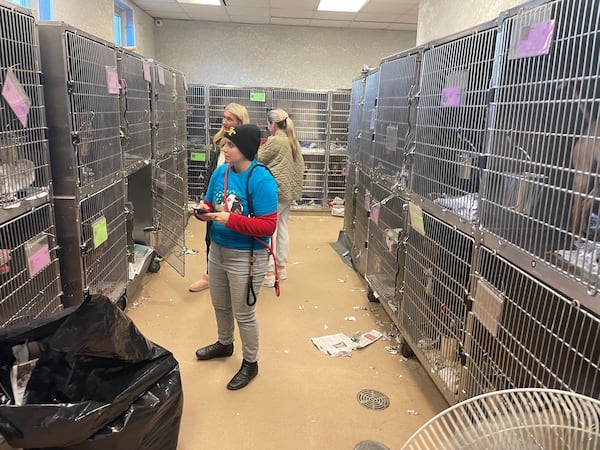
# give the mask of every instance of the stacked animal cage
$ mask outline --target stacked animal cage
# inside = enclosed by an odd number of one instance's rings
[[[57,239],[60,250],[60,262],[63,292],[63,303],[67,306],[80,304],[86,293],[102,293],[116,303],[123,295],[127,282],[128,265],[126,248],[125,193],[122,171],[123,164],[120,141],[120,117],[119,98],[120,88],[115,46],[63,23],[39,23],[40,47],[46,105],[56,220]]]
[[[48,316],[62,308],[60,299],[61,287],[57,249],[54,210],[50,200],[50,158],[46,133],[46,122],[39,53],[39,39],[35,19],[30,12],[0,1],[0,21],[3,25],[0,37],[0,82],[2,89],[0,100],[0,329]]]
[[[350,91],[333,91],[329,93],[329,118],[328,116],[327,150],[326,195],[328,206],[333,205],[335,198],[343,199],[345,191],[348,157],[348,128],[350,101]]]
[[[187,88],[187,137],[188,159],[188,200],[192,202],[198,202],[206,188],[207,178],[207,169],[209,162],[210,155],[207,129],[206,90],[206,86],[194,84],[189,84]]]

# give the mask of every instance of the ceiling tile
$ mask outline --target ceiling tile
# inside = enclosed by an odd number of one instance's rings
[[[310,25],[314,26],[325,27],[331,27],[338,28],[349,27],[351,23],[351,21],[345,20],[347,21],[323,20],[317,19],[313,19],[310,21]]]
[[[226,6],[226,12],[231,16],[235,15],[240,16],[261,17],[260,16],[268,18],[269,11],[269,7],[260,7],[230,6]]]
[[[273,24],[282,25],[305,26],[309,26],[310,24],[310,19],[294,18],[282,18],[272,17],[271,19],[271,23]]]
[[[230,15],[230,17],[231,21],[236,23],[259,24],[269,24],[270,22],[269,18],[264,16],[257,17],[247,16],[242,16]]]
[[[369,21],[371,22],[361,21],[353,21],[350,26],[352,28],[374,29],[378,29],[382,30],[387,28],[388,24],[389,23],[381,22],[377,22]]]
[[[269,7],[269,0],[225,0],[226,5],[229,6],[233,6],[254,7]]]
[[[314,12],[310,9],[290,8],[271,8],[271,16],[278,17],[286,17],[307,18],[312,18]]]
[[[300,8],[305,9],[316,10],[318,4],[318,0],[270,0],[270,6],[273,8]]]

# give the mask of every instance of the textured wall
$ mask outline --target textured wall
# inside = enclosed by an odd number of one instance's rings
[[[416,43],[418,45],[447,36],[487,21],[493,20],[500,12],[511,8],[524,2],[524,0],[420,0]]]
[[[381,58],[415,46],[416,33],[401,31],[352,30],[325,28],[291,27],[272,25],[267,26],[164,20],[163,26],[155,27],[156,60],[185,72],[188,83],[215,84],[220,83],[244,86],[271,87],[289,87],[303,89],[325,89],[350,88],[352,80],[359,76],[363,65],[377,66]]]
[[[136,35],[136,51],[143,56],[150,58],[155,58],[154,22],[154,19],[136,6],[132,4],[134,11],[134,16]]]

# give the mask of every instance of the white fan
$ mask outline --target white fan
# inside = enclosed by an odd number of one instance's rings
[[[591,450],[600,449],[600,400],[566,391],[543,389],[512,389],[483,394],[464,401],[443,411],[424,424],[404,445],[402,449],[445,449],[527,450],[534,449],[562,449]]]

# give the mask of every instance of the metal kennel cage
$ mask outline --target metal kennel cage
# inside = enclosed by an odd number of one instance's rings
[[[377,118],[373,151],[373,179],[382,185],[396,192],[406,192],[410,184],[410,162],[407,155],[412,149],[414,118],[416,112],[414,97],[417,91],[418,71],[420,56],[419,49],[414,49],[407,52],[389,57],[382,61],[379,68],[379,85],[377,99]]]
[[[48,126],[54,195],[59,196],[71,196],[88,195],[98,191],[122,176],[122,160],[120,140],[120,113],[119,100],[120,86],[115,46],[63,23],[39,22],[41,63],[44,74],[44,91]]]
[[[61,281],[57,256],[56,233],[54,222],[54,213],[51,204],[46,203],[10,220],[0,224],[0,328],[22,325],[38,318],[45,317],[62,308],[61,299]]]
[[[117,51],[117,66],[121,85],[120,110],[121,143],[123,155],[123,167],[127,175],[145,165],[149,164],[152,157],[152,120],[150,99],[151,95],[151,67],[149,61],[141,56],[120,48]]]
[[[371,173],[373,166],[373,148],[374,144],[377,115],[377,96],[379,88],[379,82],[380,74],[378,71],[370,73],[366,76],[362,109],[358,134],[358,161],[362,169]]]
[[[304,179],[301,199],[296,201],[294,208],[302,207],[306,208],[319,207],[323,207],[326,194],[326,153],[324,149],[312,149],[302,148],[302,154],[304,161]]]
[[[493,78],[488,135],[489,156],[482,191],[481,224],[489,244],[500,241],[506,244],[497,249],[510,259],[518,260],[567,294],[599,314],[600,307],[596,294],[599,286],[597,230],[599,197],[596,183],[600,168],[597,157],[600,146],[598,135],[598,111],[600,104],[598,23],[599,5],[596,1],[558,0],[542,2],[531,2],[507,12],[503,19],[499,44],[497,76]]]
[[[477,218],[478,198],[481,170],[485,165],[484,148],[488,99],[499,25],[494,21],[446,38],[442,41],[432,43],[424,48],[420,72],[418,103],[415,130],[415,147],[411,178],[411,190],[441,209],[448,210],[459,219],[474,222]]]
[[[486,394],[464,401],[443,411],[431,419],[415,432],[401,450],[424,449],[484,449],[497,450],[510,448],[521,449],[569,449],[592,450],[600,447],[600,400],[566,391],[543,389],[511,389]]]
[[[348,155],[346,150],[341,148],[334,149],[330,149],[327,153],[326,193],[329,207],[332,203],[336,198],[344,199],[346,182],[346,177],[348,173]]]
[[[172,68],[152,60],[151,70],[152,78],[152,104],[153,126],[153,157],[160,160],[175,151],[178,143],[179,123],[180,119],[178,111],[178,97],[179,93],[177,79],[175,72]]]
[[[343,229],[350,243],[350,249],[354,244],[354,227],[357,197],[357,169],[356,164],[348,162],[346,166],[344,201],[344,222]]]
[[[46,123],[39,53],[39,39],[35,19],[30,12],[6,3],[0,3],[0,21],[2,28],[0,35],[0,83],[3,88],[3,94],[0,98],[0,223],[4,222],[48,201],[50,188],[49,153],[46,132]]]
[[[473,305],[466,324],[465,352],[466,358],[462,391],[466,398],[494,390],[531,387],[567,390],[598,398],[600,394],[600,319],[584,309],[578,302],[567,298],[540,280],[534,278],[487,247],[480,247],[475,269]]]
[[[358,161],[359,149],[359,140],[361,128],[363,111],[364,93],[366,81],[365,77],[362,77],[353,81],[350,97],[350,108],[348,120],[348,159],[350,163],[354,163]]]
[[[410,223],[408,227],[404,272],[404,289],[400,315],[400,330],[404,339],[425,367],[431,371],[430,375],[448,401],[455,404],[460,398],[461,350],[464,340],[465,323],[468,307],[466,300],[470,289],[474,239],[451,225],[440,220],[414,203],[409,203]]]
[[[330,92],[330,98],[328,136],[328,143],[327,147],[330,152],[337,152],[347,151],[348,140],[349,116],[351,91],[339,90]]]
[[[210,155],[207,128],[206,87],[202,85],[188,84],[187,95],[187,137],[188,159],[188,200],[194,202],[199,201],[206,188],[207,180],[206,178]]]
[[[354,219],[353,224],[353,231],[351,241],[353,245],[350,255],[354,267],[358,273],[364,276],[366,272],[368,244],[368,227],[369,213],[371,206],[371,195],[370,191],[371,185],[370,175],[359,165],[356,170]]]

